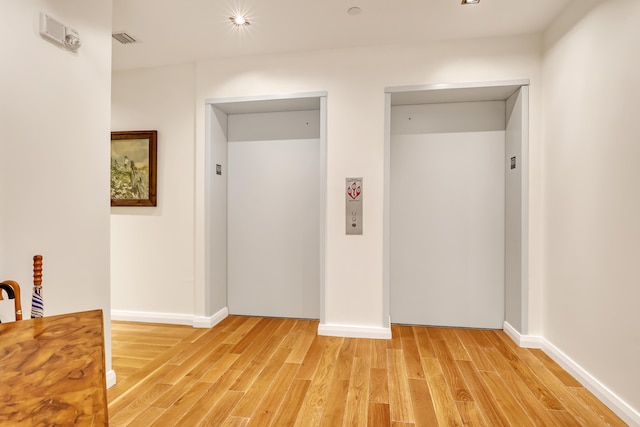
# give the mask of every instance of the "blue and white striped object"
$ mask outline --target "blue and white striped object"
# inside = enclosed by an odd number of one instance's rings
[[[42,318],[44,315],[44,305],[42,295],[42,286],[34,286],[33,291],[32,299],[31,314],[31,318]]]

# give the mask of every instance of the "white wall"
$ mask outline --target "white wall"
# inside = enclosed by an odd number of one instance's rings
[[[640,151],[638,118],[640,93],[640,45],[635,42],[640,26],[640,2],[624,0],[578,1],[548,34],[544,57],[544,283],[544,337],[636,410],[635,422],[640,424],[640,342],[639,287],[640,267],[640,226],[639,167]]]
[[[194,312],[194,191],[193,187],[194,165],[194,112],[195,68],[193,64],[113,73],[112,110],[111,130],[116,131],[139,130],[158,130],[157,207],[111,207],[111,250],[112,306],[115,317],[128,319],[174,321],[178,323],[191,323]]]
[[[384,147],[384,87],[417,84],[469,82],[529,78],[531,82],[532,126],[531,163],[531,223],[530,280],[532,288],[530,329],[534,333],[541,330],[539,289],[540,254],[539,250],[540,168],[541,151],[536,141],[539,115],[540,39],[532,36],[526,37],[433,43],[427,45],[378,47],[310,52],[286,55],[272,55],[196,63],[195,120],[195,223],[176,218],[165,226],[180,230],[194,225],[195,263],[193,292],[196,303],[190,315],[196,317],[209,316],[219,310],[211,302],[205,283],[205,116],[205,99],[328,91],[327,205],[326,280],[324,322],[334,325],[380,327],[384,325],[382,270],[382,214]],[[170,78],[172,67],[167,68],[117,72],[114,76],[114,94],[128,92],[132,105],[114,104],[113,118],[141,111],[140,102],[132,101],[139,93],[141,101],[154,91],[165,92],[168,86],[189,86],[177,78]],[[363,236],[344,236],[344,178],[350,176],[365,177],[366,200],[364,204],[365,228]],[[130,309],[157,312],[166,311],[174,294],[156,292],[150,300],[131,299],[139,308]],[[171,112],[173,99],[159,96],[143,108]],[[156,264],[158,276],[181,277],[182,273],[171,263]],[[180,144],[186,151],[194,147],[190,129],[180,130]],[[186,240],[173,242],[174,253],[193,250]],[[177,169],[165,171],[167,181],[179,179]],[[146,79],[157,80],[158,73],[167,74],[166,78],[147,84]],[[132,275],[139,277],[144,274],[132,271]],[[147,245],[147,250],[154,251],[154,247]]]
[[[480,40],[440,43],[418,46],[396,46],[311,52],[287,55],[269,55],[220,61],[203,61],[198,64],[196,106],[196,290],[204,286],[204,246],[199,230],[204,230],[204,201],[205,99],[214,98],[328,91],[328,119],[327,152],[328,174],[325,321],[332,325],[382,327],[386,315],[383,311],[382,260],[382,218],[384,143],[384,88],[388,86],[530,78],[532,83],[533,123],[538,120],[537,108],[539,84],[540,46],[537,37]],[[365,228],[363,236],[344,236],[344,178],[350,176],[362,176],[365,180],[366,199],[364,205]],[[539,186],[539,161],[542,154],[534,143],[532,149],[532,186]],[[538,246],[538,214],[532,213],[532,246]],[[530,264],[539,272],[540,253],[532,249]],[[532,193],[532,211],[540,208],[539,191],[536,187]],[[539,288],[538,276],[530,278],[535,290]],[[533,327],[541,328],[540,319],[531,319]],[[541,298],[531,298],[536,305]],[[532,309],[534,315],[541,310]]]
[[[540,240],[540,162],[542,153],[536,140],[539,116],[540,39],[532,37],[431,43],[427,45],[378,47],[310,52],[286,55],[272,55],[196,63],[195,162],[195,226],[194,317],[209,316],[218,308],[212,306],[205,283],[205,217],[205,99],[328,91],[327,208],[326,281],[324,318],[327,324],[380,327],[384,324],[382,269],[382,211],[384,147],[384,87],[417,84],[469,82],[529,78],[531,82],[532,127],[531,156],[530,267],[530,333],[541,332]],[[344,235],[344,177],[361,176],[365,177],[367,197],[364,205],[365,225],[364,236],[349,238]],[[120,76],[135,75],[142,81],[145,75],[153,77],[158,69],[116,72],[115,85],[119,85]],[[139,91],[144,96],[151,88],[130,85],[126,88],[134,95]],[[175,275],[172,264],[162,264],[164,274]],[[154,311],[165,310],[167,303],[154,300]],[[188,141],[190,134],[185,130],[182,140]],[[171,299],[170,295],[155,294],[160,298]],[[185,244],[175,250],[191,250]],[[185,223],[176,223],[174,227],[186,227]],[[174,79],[170,84],[179,85]],[[166,90],[160,85],[157,90]]]
[[[104,314],[107,370],[111,370],[109,267],[109,140],[111,72],[111,1],[85,0],[33,0],[28,2],[0,1],[0,58],[0,130],[0,274],[3,279],[14,279],[22,285],[24,318],[29,318],[32,280],[32,256],[43,254],[43,288],[46,315],[102,308]],[[83,45],[75,55],[41,39],[38,31],[38,17],[41,10],[78,31]]]

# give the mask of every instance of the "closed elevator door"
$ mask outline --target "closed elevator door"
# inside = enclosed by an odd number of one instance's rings
[[[317,111],[246,114],[229,117],[228,163],[229,167],[228,194],[228,306],[230,314],[306,318],[319,318],[319,234],[320,187],[319,136],[317,132],[319,116]]]
[[[503,102],[477,102],[470,103],[403,106],[392,108],[390,214],[390,303],[391,321],[395,323],[488,328],[502,328],[504,317],[504,223],[505,197],[504,170],[505,142]]]

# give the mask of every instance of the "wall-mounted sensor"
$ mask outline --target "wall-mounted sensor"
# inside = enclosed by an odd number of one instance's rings
[[[77,31],[64,25],[46,14],[41,12],[40,15],[40,22],[39,31],[41,36],[45,39],[61,47],[76,53],[81,44],[81,42]]]

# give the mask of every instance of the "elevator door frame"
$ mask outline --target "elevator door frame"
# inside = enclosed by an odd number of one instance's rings
[[[216,237],[213,223],[215,215],[212,208],[212,202],[217,199],[212,190],[214,188],[213,181],[217,173],[217,165],[222,165],[221,171],[224,175],[228,161],[225,148],[223,156],[216,152],[217,138],[223,138],[225,146],[228,139],[226,125],[216,133],[214,129],[218,114],[226,115],[244,113],[258,113],[315,110],[319,110],[320,118],[320,135],[319,160],[320,164],[319,189],[319,284],[319,319],[322,324],[325,317],[325,274],[326,220],[326,180],[327,171],[326,160],[327,138],[327,92],[309,92],[259,96],[246,96],[226,98],[214,98],[205,100],[206,111],[205,160],[204,180],[205,184],[204,245],[204,286],[201,294],[196,296],[204,299],[204,312],[206,318],[224,316],[228,311],[227,273],[226,266],[226,249],[224,265],[217,266],[220,271],[213,271],[210,260],[217,250],[213,248]],[[227,201],[225,192],[224,203],[226,212]],[[224,298],[224,307],[221,306],[221,298]],[[226,248],[226,232],[223,243]],[[224,220],[226,229],[226,213]],[[196,300],[196,305],[201,304]]]
[[[512,328],[518,333],[525,336],[528,332],[528,223],[529,199],[528,187],[529,161],[528,155],[529,135],[529,80],[524,79],[504,81],[455,84],[440,84],[396,87],[385,88],[385,130],[384,153],[384,189],[383,212],[383,317],[382,322],[384,327],[390,327],[392,320],[390,310],[391,287],[390,278],[390,215],[391,145],[391,107],[398,105],[412,105],[483,101],[507,101],[511,96],[519,92],[523,118],[521,131],[519,168],[521,166],[521,180],[519,197],[520,227],[518,238],[520,242],[519,277],[519,289],[520,296],[517,307],[505,307],[505,328]],[[519,317],[512,322],[517,326],[510,325],[506,316],[509,308],[517,311]],[[505,304],[509,302],[505,294]],[[505,293],[507,292],[507,286],[505,282]],[[509,220],[505,217],[505,223]]]

